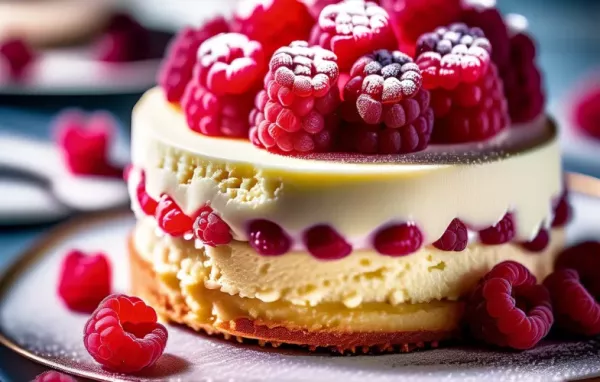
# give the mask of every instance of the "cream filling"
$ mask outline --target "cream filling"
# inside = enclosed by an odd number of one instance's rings
[[[250,220],[261,218],[274,221],[297,241],[305,230],[317,224],[329,224],[354,245],[355,249],[368,248],[371,236],[377,228],[396,222],[411,222],[417,224],[425,236],[425,243],[431,243],[441,236],[453,218],[458,217],[476,229],[496,224],[509,211],[516,211],[517,239],[524,241],[533,238],[541,226],[550,224],[552,200],[561,192],[561,167],[558,143],[555,136],[537,145],[516,154],[507,154],[510,148],[528,135],[547,134],[552,128],[544,118],[534,124],[513,129],[491,141],[480,144],[452,146],[434,146],[414,157],[423,159],[429,156],[453,158],[454,164],[368,163],[352,163],[333,160],[315,160],[278,156],[256,148],[246,141],[206,137],[189,130],[181,112],[167,103],[161,91],[155,88],[143,97],[133,113],[133,164],[146,172],[146,190],[154,199],[165,193],[171,195],[187,214],[192,214],[208,202],[230,226],[236,240],[247,240],[246,225]],[[475,151],[477,159],[460,161],[461,156],[469,157]],[[405,161],[413,157],[406,156],[396,160]]]

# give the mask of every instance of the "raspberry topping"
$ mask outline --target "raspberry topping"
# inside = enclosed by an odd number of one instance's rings
[[[206,88],[217,96],[227,94],[242,94],[258,86],[266,68],[265,58],[262,46],[258,42],[250,40],[244,35],[236,33],[224,33],[208,39],[201,44],[198,53],[198,62],[196,72],[196,76],[200,85]]]
[[[497,265],[482,279],[468,298],[465,315],[470,332],[475,338],[497,346],[518,349],[529,349],[533,347],[543,338],[547,335],[553,323],[553,317],[550,297],[546,288],[542,285],[536,285],[536,279],[525,266],[513,261],[506,261]]]
[[[173,103],[180,102],[186,87],[192,78],[193,70],[197,60],[198,51],[202,43],[209,38],[221,33],[225,33],[229,32],[229,27],[225,19],[220,16],[210,20],[198,29],[187,27],[181,30],[176,36],[171,43],[166,56],[159,73],[158,83],[165,91],[168,101]]]
[[[466,247],[468,243],[468,234],[466,225],[458,219],[453,219],[452,221],[440,239],[433,243],[433,246],[441,250],[446,251],[463,251]]]
[[[568,192],[566,190],[561,196],[559,200],[554,209],[554,217],[552,223],[552,227],[561,227],[566,225],[570,220],[572,216],[572,208],[569,202]]]
[[[600,86],[598,86],[584,93],[577,101],[573,110],[574,116],[575,126],[579,128],[583,133],[590,137],[600,139]]]
[[[267,220],[255,220],[250,223],[248,227],[249,244],[260,254],[266,256],[279,256],[289,251],[291,244],[291,240],[279,225]]]
[[[379,49],[394,49],[398,46],[390,24],[389,17],[386,11],[374,2],[366,1],[347,0],[327,6],[322,10],[318,22],[311,31],[310,44],[319,45],[334,52],[337,56],[340,70],[347,71],[359,57]]]
[[[160,199],[156,208],[155,215],[159,228],[166,233],[172,236],[177,237],[183,236],[185,234],[192,231],[193,227],[193,220],[187,216],[170,196],[163,194]]]
[[[265,91],[260,91],[255,100],[255,108],[250,116],[254,143],[270,150],[286,153],[303,153],[330,150],[333,143],[333,132],[337,127],[334,113],[340,101],[337,81],[339,73],[335,54],[320,47],[309,47],[306,42],[296,41],[288,47],[283,47],[276,51],[270,62],[270,69],[265,82]]]
[[[379,253],[390,256],[404,256],[416,252],[421,246],[423,242],[423,237],[421,232],[416,225],[408,224],[400,224],[385,228],[377,232],[374,241],[374,246]]]
[[[145,184],[145,174],[146,173],[142,172],[140,181],[136,188],[137,201],[140,207],[145,214],[149,216],[154,216],[157,208],[158,202],[151,198],[146,191]]]
[[[218,245],[224,245],[230,243],[232,239],[229,226],[221,218],[216,212],[214,212],[210,206],[204,206],[199,212],[194,224],[194,230],[195,236],[201,240],[205,244],[214,247]]]
[[[105,32],[98,41],[96,47],[98,60],[108,62],[125,62],[145,59],[149,57],[150,47],[150,37],[149,32],[145,28],[129,15],[125,14],[118,14],[114,16]]]
[[[336,260],[341,259],[349,255],[352,251],[352,247],[341,235],[328,225],[319,225],[311,228],[304,233],[303,241],[309,252],[315,257],[321,260]]]
[[[18,39],[7,39],[7,40],[0,42],[0,61],[4,61],[8,70],[9,78],[16,79],[20,79],[25,75],[27,70],[35,59],[34,53],[24,40]]]
[[[62,260],[58,289],[58,294],[67,307],[71,310],[86,313],[91,313],[97,307],[99,303],[111,293],[111,269],[109,261],[104,254],[100,253],[88,255],[78,250],[71,250]]]
[[[157,322],[157,315],[153,308],[146,305],[140,298],[121,295],[111,295],[101,302],[85,325],[84,332],[84,345],[91,356],[99,363],[109,370],[124,373],[133,373],[154,365],[165,349],[168,337],[167,329],[161,324]]]
[[[498,245],[506,243],[510,241],[514,238],[516,232],[512,214],[508,212],[500,221],[493,226],[483,230],[479,232],[479,236],[480,240],[483,244],[490,245]]]
[[[547,248],[550,240],[550,236],[547,229],[541,228],[535,237],[535,238],[528,242],[521,243],[522,247],[531,252],[540,252]]]
[[[68,375],[55,371],[47,371],[35,377],[35,379],[31,382],[78,382],[74,378]]]

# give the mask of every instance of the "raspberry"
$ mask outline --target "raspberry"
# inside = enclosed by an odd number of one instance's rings
[[[345,0],[325,7],[320,14],[318,22],[313,28],[309,42],[314,45],[319,45],[334,52],[338,58],[338,63],[341,71],[347,71],[358,58],[378,49],[397,49],[397,42],[390,24],[389,17],[386,11],[374,2],[368,1]]]
[[[255,93],[251,92],[247,94],[218,96],[198,84],[191,82],[187,87],[181,102],[189,128],[204,135],[211,136],[223,136],[235,138],[244,138],[248,136],[249,125],[248,124],[248,116],[252,109],[253,105],[253,98]]]
[[[142,172],[140,181],[136,188],[136,194],[138,203],[140,207],[145,214],[149,216],[154,216],[157,208],[158,202],[151,198],[146,191],[145,184],[145,173]]]
[[[466,247],[468,243],[468,234],[466,225],[458,219],[453,219],[453,220],[448,227],[440,239],[433,243],[433,246],[441,250],[446,251],[463,251]]]
[[[536,285],[536,279],[525,266],[513,261],[506,261],[497,265],[482,278],[467,300],[465,315],[470,332],[475,338],[497,346],[523,350],[532,348],[543,338],[547,335],[553,323],[552,309],[548,290],[542,285]]]
[[[336,260],[341,259],[349,255],[352,251],[352,246],[337,232],[329,226],[325,225],[319,225],[311,228],[304,233],[303,241],[309,252],[315,257],[321,260]]]
[[[279,225],[267,220],[255,220],[250,223],[248,227],[249,244],[260,254],[266,256],[279,256],[289,251],[291,244],[291,240],[287,234],[282,229]]]
[[[160,199],[156,208],[155,215],[159,228],[166,233],[172,236],[177,237],[183,236],[185,234],[192,231],[193,227],[193,220],[187,216],[170,196],[163,194]]]
[[[568,197],[568,193],[565,189],[554,209],[554,217],[552,223],[552,227],[561,227],[566,225],[570,220],[572,216],[572,208],[569,202]]]
[[[600,267],[600,242],[594,241],[585,241],[564,250],[560,253],[555,264],[555,269],[573,269],[577,271],[584,285],[591,290],[594,295],[600,294],[600,282],[597,281],[597,272]]]
[[[581,131],[588,136],[593,138],[600,139],[600,85],[586,92],[577,100],[573,111],[575,124],[574,125]]]
[[[195,236],[201,240],[205,244],[214,247],[218,245],[224,245],[230,243],[232,239],[229,226],[214,212],[210,206],[204,206],[199,212],[194,224],[194,230]]]
[[[47,371],[35,377],[35,379],[31,382],[78,382],[74,378],[68,375],[55,371]]]
[[[124,373],[133,373],[153,365],[163,353],[167,343],[168,335],[167,329],[161,324],[157,322],[157,315],[153,308],[146,305],[140,298],[121,295],[111,295],[101,302],[85,325],[84,332],[84,345],[91,356],[99,363],[109,370]]]
[[[150,47],[150,36],[148,30],[145,28],[129,15],[125,14],[118,14],[114,16],[105,32],[97,42],[96,50],[98,59],[105,62],[124,62],[142,60],[149,57]]]
[[[209,38],[221,33],[225,33],[229,32],[229,27],[226,21],[223,17],[217,17],[208,21],[198,29],[189,27],[182,29],[172,41],[168,49],[168,52],[159,73],[158,83],[165,91],[168,101],[173,103],[180,102],[186,87],[192,78],[193,70],[197,60],[197,55],[201,44]]]
[[[416,252],[421,246],[423,242],[423,237],[421,232],[416,225],[408,224],[400,224],[385,228],[377,232],[374,241],[374,246],[379,253],[390,256],[404,256]]]
[[[479,232],[479,236],[480,240],[483,244],[490,245],[498,245],[506,243],[510,241],[514,238],[515,234],[515,228],[512,213],[507,213],[499,222],[492,226]]]
[[[260,91],[255,100],[255,108],[250,116],[254,144],[267,149],[287,153],[301,153],[330,150],[333,143],[333,134],[337,124],[334,113],[340,101],[337,81],[339,73],[335,55],[331,52],[319,47],[309,47],[306,42],[296,41],[289,46],[280,48],[273,56],[270,62],[270,69],[265,81],[265,91]]]
[[[521,243],[522,247],[531,252],[540,252],[547,248],[550,240],[550,236],[548,230],[541,228],[535,237],[535,238],[528,242]]]
[[[300,0],[243,0],[237,5],[232,26],[232,31],[244,34],[252,40],[260,42],[265,52],[265,57],[269,57],[279,48],[297,40],[306,40],[309,36],[314,20],[305,5]]]
[[[264,76],[264,72],[266,65],[263,49],[259,42],[250,40],[244,35],[236,33],[225,33],[210,38],[203,42],[198,51],[198,62],[196,66],[196,76],[199,84],[218,96],[226,94],[242,94],[257,87],[260,82],[260,78]]]
[[[97,307],[100,302],[110,294],[111,290],[111,269],[109,261],[104,254],[100,253],[89,255],[77,250],[72,250],[62,259],[58,290],[58,294],[68,308],[74,311],[90,313]]]
[[[0,42],[0,61],[5,62],[8,69],[9,78],[16,79],[21,79],[25,74],[35,59],[35,55],[31,48],[24,40],[18,39],[8,39]]]

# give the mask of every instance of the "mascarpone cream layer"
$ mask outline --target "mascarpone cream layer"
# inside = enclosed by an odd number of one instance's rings
[[[305,230],[317,224],[330,224],[356,248],[370,248],[371,234],[380,227],[397,222],[413,222],[419,226],[427,244],[437,240],[454,218],[458,217],[475,229],[484,228],[495,224],[509,211],[515,211],[518,240],[528,240],[534,237],[540,227],[549,224],[553,199],[561,193],[561,169],[559,149],[554,125],[544,117],[530,125],[512,129],[485,143],[458,145],[430,146],[425,152],[399,156],[320,155],[303,158],[276,155],[256,148],[247,141],[207,137],[189,129],[181,112],[167,102],[161,89],[153,89],[144,96],[133,112],[132,153],[134,165],[146,173],[146,190],[154,199],[167,192],[190,216],[208,202],[230,226],[236,240],[247,241],[246,226],[249,221],[259,218],[273,220],[297,241]]]

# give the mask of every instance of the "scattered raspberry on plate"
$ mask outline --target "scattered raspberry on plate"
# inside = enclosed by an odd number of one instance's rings
[[[22,79],[26,74],[28,69],[35,59],[35,54],[29,45],[23,39],[8,39],[0,42],[0,60],[3,64],[0,68],[8,68],[8,79]]]
[[[121,295],[111,295],[101,302],[97,309],[93,312],[84,329],[84,344],[88,352],[96,361],[109,370],[116,372],[127,373],[138,372],[154,364],[163,353],[167,343],[168,335],[167,329],[161,324],[157,322],[157,315],[153,308],[146,305],[140,298]]]
[[[214,247],[227,244],[232,241],[232,237],[229,226],[222,219],[210,206],[205,206],[198,211],[198,216],[194,222],[194,230],[195,236],[201,240],[205,244]]]
[[[132,17],[126,14],[117,14],[112,19],[104,34],[100,38],[97,42],[96,50],[98,59],[105,62],[125,62],[141,60],[148,58],[150,49],[150,36],[149,31],[145,28]]]
[[[576,100],[573,112],[573,118],[575,123],[575,127],[588,136],[600,140],[600,84],[586,91]]]
[[[35,377],[35,379],[31,382],[77,382],[76,379],[68,375],[55,371],[47,371]]]

